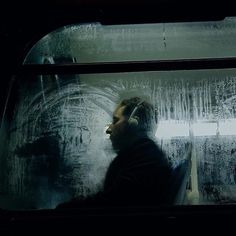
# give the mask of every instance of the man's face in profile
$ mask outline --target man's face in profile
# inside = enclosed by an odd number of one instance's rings
[[[126,106],[118,106],[114,112],[113,115],[113,121],[111,125],[109,125],[109,127],[106,132],[108,134],[110,134],[110,139],[112,143],[112,145],[115,151],[118,151],[125,147],[127,143],[128,138],[128,118],[125,116],[123,114],[125,107]]]

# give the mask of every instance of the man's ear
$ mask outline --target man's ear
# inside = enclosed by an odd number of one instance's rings
[[[128,124],[134,127],[138,126],[139,124],[139,117],[138,116],[134,116],[130,118],[128,122],[130,123]]]

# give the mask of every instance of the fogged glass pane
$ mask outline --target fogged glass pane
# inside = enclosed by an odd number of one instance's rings
[[[236,99],[236,70],[203,70],[197,71],[160,72],[71,75],[40,76],[29,78],[21,78],[12,91],[10,101],[7,105],[9,114],[5,118],[1,131],[2,142],[1,151],[0,207],[7,208],[51,208],[75,196],[82,197],[89,196],[99,191],[102,187],[105,174],[110,163],[115,155],[105,131],[112,118],[112,113],[118,102],[125,98],[139,96],[152,102],[159,112],[159,124],[156,134],[157,142],[167,155],[174,167],[182,160],[186,158],[187,147],[192,144],[191,156],[192,164],[190,195],[183,204],[212,204],[235,203],[236,199]],[[10,114],[10,106],[13,112]]]
[[[166,59],[193,58],[227,57],[236,56],[236,18],[227,18],[221,21],[205,22],[171,23],[144,24],[130,25],[102,25],[98,23],[72,25],[66,26],[48,34],[40,40],[31,50],[25,60],[25,63],[52,63],[79,62],[77,63],[90,62],[121,61]],[[48,60],[51,56],[55,60]],[[73,59],[68,61],[68,57]]]

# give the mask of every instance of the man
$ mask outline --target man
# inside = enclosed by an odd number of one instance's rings
[[[82,201],[73,201],[69,204],[62,206],[69,207],[87,205],[93,204],[110,205],[159,205],[168,203],[167,196],[170,174],[171,176],[171,168],[164,154],[159,148],[153,140],[156,131],[157,123],[157,114],[153,106],[147,102],[137,97],[124,100],[116,107],[113,116],[113,121],[106,132],[110,135],[110,139],[113,147],[117,153],[117,157],[113,160],[108,169],[105,179],[103,191],[94,196]]]
[[[106,175],[104,186],[104,194],[111,202],[122,204],[136,204],[140,205],[157,204],[164,204],[168,202],[166,196],[168,189],[168,185],[171,172],[170,166],[164,154],[159,148],[153,140],[154,138],[157,126],[157,114],[153,106],[145,101],[135,96],[134,98],[123,100],[118,106],[114,112],[113,117],[113,122],[107,130],[114,148],[118,154],[111,164]]]

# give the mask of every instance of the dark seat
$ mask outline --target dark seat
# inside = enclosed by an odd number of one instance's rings
[[[191,168],[191,150],[187,152],[186,158],[177,165],[173,170],[170,180],[170,186],[168,194],[168,201],[170,205],[179,205],[183,204],[186,196],[186,191],[190,180]]]

